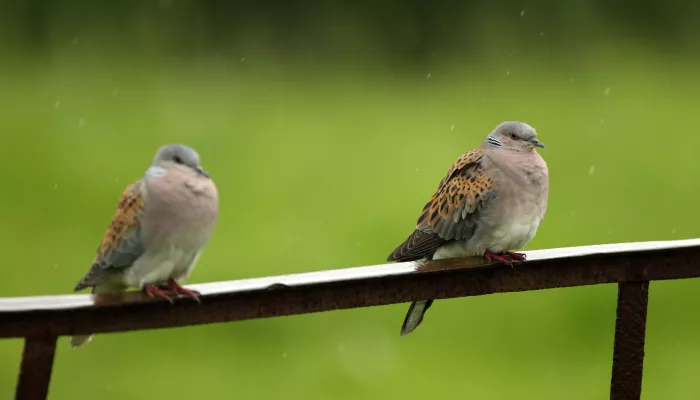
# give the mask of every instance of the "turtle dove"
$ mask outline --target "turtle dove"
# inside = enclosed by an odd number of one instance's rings
[[[161,147],[143,177],[127,187],[122,195],[111,223],[107,230],[91,267],[75,287],[75,292],[91,286],[93,293],[123,291],[130,287],[138,287],[151,296],[165,298],[172,302],[171,296],[184,295],[199,301],[199,293],[183,288],[177,283],[186,279],[193,269],[203,249],[212,235],[218,215],[218,191],[207,172],[200,167],[199,154],[193,149],[181,144],[172,144]],[[71,337],[71,347],[76,348],[91,340],[89,335]]]
[[[548,198],[549,182],[547,165],[535,149],[546,147],[537,138],[536,130],[524,122],[503,122],[487,135],[483,143],[477,148],[463,154],[452,166],[423,210],[412,234],[388,257],[388,261],[405,262],[424,258],[428,260],[470,256],[482,256],[488,262],[494,261],[509,264],[513,261],[524,261],[526,255],[510,251],[522,248],[534,237],[545,215]],[[434,300],[414,300],[409,308],[401,330],[402,336],[414,331],[422,321],[425,313],[432,304]]]

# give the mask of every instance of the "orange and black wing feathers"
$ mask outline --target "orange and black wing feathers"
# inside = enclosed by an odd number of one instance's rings
[[[436,192],[425,206],[417,222],[416,230],[388,257],[388,261],[395,261],[399,262],[417,260],[425,257],[430,258],[439,247],[452,240],[460,240],[470,237],[475,229],[478,215],[482,208],[494,196],[494,181],[486,172],[482,163],[485,156],[481,149],[476,149],[462,155],[452,166],[445,177],[440,183]]]
[[[145,206],[145,202],[141,190],[141,180],[131,184],[122,194],[114,216],[98,249],[93,265],[84,277],[79,281],[74,290],[78,291],[86,287],[93,286],[113,268],[124,268],[130,266],[143,253],[143,247],[140,238],[140,220]]]

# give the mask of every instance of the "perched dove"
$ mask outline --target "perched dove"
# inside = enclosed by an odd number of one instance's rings
[[[212,235],[218,215],[218,193],[215,185],[206,172],[199,165],[199,156],[195,150],[184,145],[172,144],[160,148],[143,178],[131,184],[123,193],[112,221],[103,239],[91,268],[75,287],[75,292],[90,286],[93,293],[123,291],[130,287],[142,288],[148,295],[165,298],[172,302],[171,296],[184,295],[199,301],[199,293],[181,287],[178,283],[186,278],[194,267],[202,250]],[[89,341],[91,336],[73,336],[70,344],[74,349]]]
[[[479,147],[462,155],[452,166],[423,210],[414,232],[388,257],[388,261],[406,262],[424,258],[428,260],[482,255],[487,262],[495,261],[508,264],[512,261],[524,261],[526,255],[509,251],[524,247],[534,236],[545,215],[548,197],[548,169],[545,162],[537,152],[534,147],[546,147],[536,137],[536,130],[524,122],[503,122],[490,133]],[[406,335],[416,329],[434,300],[417,300],[411,304],[402,327],[401,336]]]

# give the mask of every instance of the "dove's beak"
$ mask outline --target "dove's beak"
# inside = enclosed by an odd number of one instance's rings
[[[545,144],[541,142],[535,138],[533,138],[528,141],[533,145],[533,146],[543,148],[543,149],[545,148]]]
[[[197,166],[195,169],[196,172],[201,176],[208,178],[210,177],[208,173],[200,166]]]

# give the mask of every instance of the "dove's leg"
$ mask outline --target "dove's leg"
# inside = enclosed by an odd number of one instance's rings
[[[173,303],[173,301],[168,291],[161,289],[158,288],[152,284],[144,284],[143,289],[146,294],[152,297],[156,297],[163,298],[167,300],[172,303]]]
[[[497,262],[508,265],[512,265],[510,261],[505,257],[503,255],[499,255],[495,254],[488,250],[486,250],[483,256],[486,261],[489,262]],[[503,253],[506,254],[508,253]]]
[[[168,287],[172,292],[186,296],[191,298],[199,302],[200,293],[192,290],[186,289],[179,285],[173,278],[168,280]]]

